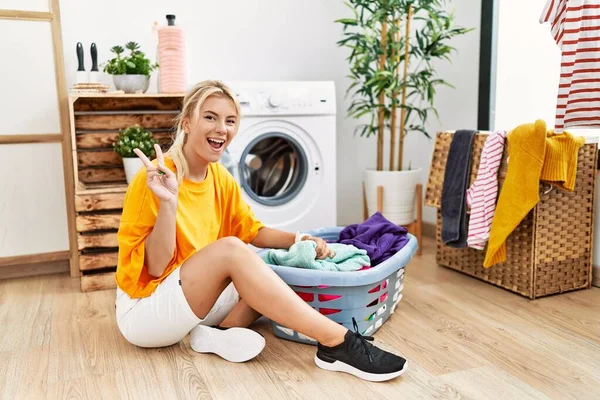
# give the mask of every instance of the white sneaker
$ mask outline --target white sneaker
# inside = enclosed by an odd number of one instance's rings
[[[228,361],[237,363],[241,362],[245,362],[257,356],[262,351],[265,346],[265,340],[262,335],[250,329],[234,327],[235,328],[219,328],[201,325],[197,325],[190,333],[191,339],[191,348],[195,351],[201,353],[213,353],[218,355]]]

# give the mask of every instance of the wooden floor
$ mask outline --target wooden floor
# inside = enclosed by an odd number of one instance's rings
[[[60,399],[64,398],[199,399],[418,399],[425,398],[520,399],[544,398],[567,399],[597,399],[600,392],[600,289],[596,288],[532,301],[435,265],[432,241],[426,241],[424,256],[415,258],[407,268],[404,295],[396,312],[375,336],[382,346],[395,349],[409,360],[409,369],[402,378],[386,383],[367,383],[347,375],[322,371],[313,364],[314,347],[274,338],[266,321],[259,322],[256,327],[267,337],[267,347],[258,358],[245,364],[230,364],[213,355],[200,355],[190,350],[189,339],[169,348],[148,350],[136,348],[125,341],[116,328],[114,313],[114,290],[80,294],[77,280],[58,275],[0,281],[0,399]]]

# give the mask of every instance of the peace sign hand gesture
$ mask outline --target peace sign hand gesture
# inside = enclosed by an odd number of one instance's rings
[[[152,192],[159,198],[161,202],[170,202],[177,201],[178,195],[178,181],[175,173],[165,166],[164,161],[164,156],[159,145],[155,144],[154,146],[157,157],[157,166],[155,167],[150,160],[146,157],[144,153],[138,149],[134,149],[135,154],[141,159],[147,170],[147,185]]]

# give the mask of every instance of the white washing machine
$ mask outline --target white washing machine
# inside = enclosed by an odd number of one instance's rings
[[[244,198],[251,207],[259,220],[269,227],[292,232],[301,231],[336,225],[336,112],[335,89],[333,82],[226,82],[239,97],[242,109],[242,118],[237,136],[228,147],[228,154],[220,161],[229,169],[241,186]]]

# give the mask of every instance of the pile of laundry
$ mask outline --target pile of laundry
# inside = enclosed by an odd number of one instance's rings
[[[542,119],[535,122],[523,124],[510,131],[498,130],[488,135],[484,144],[476,178],[470,187],[472,146],[475,130],[459,130],[455,132],[448,154],[441,200],[442,225],[441,238],[446,246],[457,248],[469,247],[478,250],[488,249],[483,266],[487,268],[495,264],[506,261],[506,241],[509,236],[540,199],[540,182],[544,182],[559,190],[574,191],[577,169],[578,151],[585,142],[585,137],[577,137],[566,131],[559,134],[547,129],[546,124]],[[508,168],[501,190],[499,190],[498,173],[504,154],[505,140],[508,144]]]
[[[328,248],[334,252],[334,256],[323,259],[316,259],[316,242],[309,240],[301,241],[293,245],[288,249],[272,249],[260,255],[268,264],[326,271],[355,271],[375,267],[402,249],[409,241],[406,228],[396,225],[385,218],[379,211],[363,222],[347,226],[341,231],[339,237],[336,241],[328,243]]]

